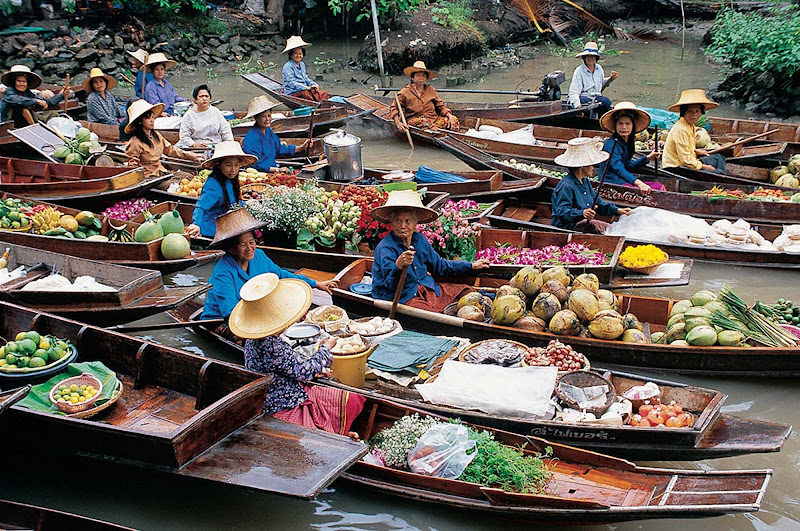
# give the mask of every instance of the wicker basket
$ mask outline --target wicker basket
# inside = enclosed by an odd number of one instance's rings
[[[364,345],[363,349],[357,352],[339,353],[331,351],[334,356],[350,356],[362,353],[368,351],[372,346],[371,341],[365,337],[361,336],[362,341]],[[351,335],[346,337],[352,337]]]
[[[649,266],[643,267],[630,267],[620,264],[628,270],[635,273],[639,274],[648,275],[650,274],[661,265],[665,263],[669,260],[669,254],[665,253],[666,256],[663,260]]]
[[[98,406],[84,411],[72,414],[68,414],[67,416],[75,418],[88,418],[98,414],[113,405],[121,397],[123,390],[123,386],[122,381],[118,379],[117,384],[111,397],[109,400]]]
[[[389,334],[398,328],[399,322],[393,319],[393,326],[389,331],[380,333],[370,334],[366,334],[361,332],[357,332],[353,331],[351,327],[352,323],[366,323],[370,321],[373,317],[365,317],[357,319],[350,320],[347,327],[347,332],[353,335],[357,333],[363,337],[372,337]]]
[[[486,302],[486,298],[484,298],[483,310],[484,312],[484,322],[491,322],[491,310],[492,306],[490,302]],[[450,316],[457,317],[458,309],[457,304],[459,303],[455,302],[446,306],[444,310],[444,314]]]
[[[63,380],[56,385],[54,385],[49,394],[50,402],[63,412],[69,414],[73,414],[83,412],[91,408],[102,393],[103,385],[96,377],[89,373],[83,373],[83,374]],[[54,397],[55,390],[61,386],[70,386],[74,384],[79,386],[82,385],[91,385],[98,391],[93,397],[83,402],[76,404],[61,402],[57,402]]]
[[[603,405],[585,409],[585,411],[599,416],[605,412],[613,403],[616,397],[616,391],[612,382],[606,378],[594,372],[580,370],[567,372],[559,376],[556,381],[555,388],[556,396],[568,407],[574,409],[581,410],[577,403],[571,400],[560,388],[561,383],[565,383],[573,386],[582,388],[603,385],[608,386],[609,390],[606,394],[606,399]]]
[[[466,354],[470,351],[483,344],[490,341],[501,341],[512,344],[521,348],[527,351],[528,346],[522,343],[516,341],[504,339],[488,339],[473,344],[462,350],[458,357],[458,361],[469,363],[466,359]],[[524,353],[521,358],[524,359]]]
[[[584,362],[580,370],[581,371],[587,371],[591,370],[591,365],[588,358],[584,357]],[[523,367],[533,366],[534,367],[546,367],[548,366],[530,365],[526,362],[524,356],[520,365]],[[559,371],[559,374],[564,374],[570,371]]]
[[[305,321],[316,325],[324,329],[326,332],[331,333],[344,329],[350,320],[345,310],[335,305],[321,306],[310,311],[306,316]],[[338,317],[333,320],[327,319],[332,315]]]

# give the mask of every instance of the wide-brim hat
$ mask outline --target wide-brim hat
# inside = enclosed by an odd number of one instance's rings
[[[238,237],[243,234],[265,227],[268,223],[257,220],[244,208],[238,208],[227,212],[217,217],[215,221],[216,229],[215,235],[208,249],[222,249],[227,251],[226,247],[230,244],[233,239]]]
[[[584,49],[580,52],[576,54],[575,58],[580,58],[589,55],[593,55],[600,59],[603,57],[599,50],[599,47],[597,43],[593,41],[590,41],[585,44]]]
[[[248,106],[247,113],[244,118],[250,118],[276,107],[278,104],[273,102],[265,95],[259,95],[248,102]]]
[[[298,36],[291,36],[287,41],[284,50],[280,53],[286,53],[296,48],[300,48],[310,46],[311,44],[304,41],[302,37]]]
[[[27,77],[28,83],[28,89],[34,89],[41,85],[42,81],[41,77],[31,71],[30,68],[24,65],[13,65],[9,71],[4,74],[0,80],[4,85],[13,87],[14,82],[19,74],[23,74]]]
[[[592,138],[584,137],[578,137],[569,140],[565,153],[555,157],[554,162],[561,166],[572,168],[576,168],[596,165],[607,160],[610,155],[606,152],[601,150],[602,145]]]
[[[143,65],[147,63],[148,56],[148,52],[140,48],[132,52],[130,51],[126,51],[130,56],[138,60]]]
[[[89,76],[81,85],[83,89],[87,92],[93,92],[92,81],[95,78],[101,77],[105,79],[107,84],[106,87],[106,91],[109,91],[115,87],[116,83],[115,79],[109,75],[104,74],[100,68],[92,68],[90,72]]]
[[[703,89],[689,89],[681,92],[679,100],[674,104],[668,107],[668,110],[674,112],[679,112],[681,106],[685,105],[698,104],[702,105],[705,111],[717,108],[719,104],[710,100]]]
[[[175,66],[176,66],[177,62],[173,60],[168,59],[164,53],[159,52],[157,53],[149,54],[146,61],[145,65],[148,69],[152,70],[152,66],[159,63],[163,63],[165,67],[165,70],[168,70]]]
[[[160,116],[166,107],[163,103],[155,104],[151,104],[144,99],[140,99],[135,101],[128,107],[127,111],[129,122],[125,128],[125,132],[131,134],[135,128],[135,123],[137,119],[151,110],[156,117]]]
[[[232,157],[236,157],[240,159],[240,163],[243,167],[253,165],[258,159],[256,156],[245,153],[238,141],[234,140],[217,142],[212,157],[204,161],[201,166],[206,169],[211,169],[219,161],[225,158]]]
[[[632,102],[624,101],[616,104],[613,109],[603,114],[600,120],[600,124],[603,129],[615,134],[615,127],[617,119],[620,115],[628,115],[633,117],[634,127],[634,133],[640,132],[646,129],[651,123],[651,118],[648,113],[638,108]]]
[[[433,71],[428,69],[423,61],[416,61],[412,66],[408,67],[403,70],[404,74],[409,77],[413,77],[414,74],[418,72],[426,72],[429,80],[437,77],[437,74]]]
[[[379,207],[374,208],[371,212],[372,217],[380,221],[387,223],[391,223],[392,212],[406,210],[415,212],[418,218],[418,223],[429,223],[437,219],[439,215],[437,211],[423,205],[418,192],[414,190],[398,190],[389,193],[386,203]]]
[[[249,279],[242,287],[239,293],[241,299],[232,311],[228,323],[231,332],[244,339],[258,339],[280,333],[300,319],[310,308],[312,300],[312,288],[305,282],[295,278],[279,279],[275,273],[265,273]]]

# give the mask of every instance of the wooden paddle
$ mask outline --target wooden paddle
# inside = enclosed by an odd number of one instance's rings
[[[414,146],[405,116],[398,98],[396,93],[394,96],[394,100],[397,106],[399,113],[402,122],[406,128],[406,133],[409,144],[412,151],[414,150]]]
[[[66,82],[65,87],[63,92],[64,98],[64,110],[65,114],[67,112],[70,86],[70,75],[68,72],[66,75]]]
[[[592,204],[592,208],[595,209],[597,208],[597,203],[599,199],[600,192],[605,180],[610,164],[607,160],[599,183]],[[613,153],[619,139],[615,136],[610,153]]]
[[[9,397],[0,404],[0,414],[24,398],[30,391],[32,386],[30,384],[18,389],[12,393]]]
[[[719,152],[723,151],[742,145],[749,143],[757,139],[762,138],[780,130],[778,129],[774,129],[763,133],[749,137],[743,138],[731,143],[727,143],[719,148],[713,150],[708,152],[709,155],[715,154]]]
[[[658,126],[656,123],[655,128],[655,138],[654,149],[657,153],[658,151],[658,144],[659,140],[658,133]],[[658,157],[654,157],[654,177],[658,179],[658,171],[659,173],[658,165],[659,167]]]
[[[187,321],[168,323],[141,325],[136,325],[130,326],[120,325],[108,327],[105,329],[122,333],[137,332],[141,331],[158,330],[181,328],[197,326],[214,326],[224,324],[225,320],[223,319],[207,319],[205,320]]]
[[[392,305],[389,314],[389,318],[393,319],[395,314],[408,272],[408,265],[403,267],[399,281],[392,301]],[[409,246],[409,250],[413,251],[414,250],[413,246]]]
[[[309,130],[307,139],[306,150],[306,156],[310,155],[312,143],[315,112],[316,109],[312,109],[310,113],[310,117]]]
[[[120,73],[120,75],[125,81],[131,85],[135,85],[135,81],[133,81],[124,74],[122,73]]]

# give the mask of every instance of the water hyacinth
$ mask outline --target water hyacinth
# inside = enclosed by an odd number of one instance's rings
[[[538,266],[555,265],[604,265],[609,263],[610,255],[589,248],[576,242],[571,242],[562,247],[554,245],[536,249],[517,247],[510,244],[503,244],[479,250],[475,255],[476,259],[486,259],[495,264],[528,265]]]
[[[115,219],[127,221],[132,219],[141,213],[150,210],[154,205],[144,198],[139,198],[135,200],[126,200],[120,201],[109,207],[102,212],[103,216]]]

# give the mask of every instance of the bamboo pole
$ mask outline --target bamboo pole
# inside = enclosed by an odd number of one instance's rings
[[[414,150],[414,146],[410,132],[402,107],[396,93],[394,99],[398,109],[401,120],[403,124],[406,128],[406,136],[412,151]]]
[[[375,0],[370,0],[373,24],[373,28],[375,36],[377,57],[381,82],[385,84],[385,70],[382,53],[382,48],[376,2]]]
[[[70,87],[70,75],[68,72],[66,75],[66,82],[64,90],[64,112],[67,113]]]

